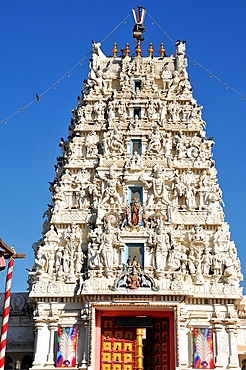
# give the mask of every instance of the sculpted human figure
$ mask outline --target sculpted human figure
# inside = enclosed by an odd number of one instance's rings
[[[63,189],[59,186],[58,185],[55,189],[55,191],[52,197],[52,202],[54,206],[54,213],[56,213],[61,209],[67,209],[68,207],[67,203],[66,203],[64,194]]]
[[[113,247],[114,235],[111,224],[110,222],[107,222],[105,226],[105,231],[101,235],[100,245],[99,250],[100,255],[103,262],[104,267],[108,270],[112,270],[113,266]]]
[[[59,240],[58,234],[57,233],[54,228],[54,225],[50,225],[50,229],[46,232],[44,240],[45,240],[45,244],[46,244],[53,248],[54,247],[58,244]]]
[[[89,184],[88,189],[88,194],[90,195],[91,199],[91,204],[95,207],[97,207],[99,203],[100,193],[98,187],[98,183],[95,181],[93,181]]]
[[[123,138],[121,134],[116,127],[115,127],[110,137],[109,138],[109,145],[113,150],[118,151],[121,153],[124,153],[125,149],[123,142]]]
[[[146,181],[144,181],[145,185],[150,189],[152,189],[152,193],[149,196],[147,203],[147,207],[152,205],[154,201],[157,204],[160,200],[160,202],[168,205],[170,202],[168,196],[168,192],[165,186],[165,177],[163,171],[158,165],[154,165],[152,178],[150,182]]]
[[[170,86],[169,90],[169,94],[167,95],[169,95],[178,91],[178,88],[180,80],[179,72],[176,70],[173,71],[173,72],[171,81],[169,86]]]
[[[161,76],[161,77],[163,81],[163,88],[164,90],[168,89],[170,85],[170,81],[172,77],[172,73],[169,68],[168,64],[166,64],[165,66],[164,64],[163,70]]]
[[[181,266],[181,260],[182,254],[181,249],[182,251],[182,246],[179,244],[175,245],[172,245],[170,249],[169,250],[167,261],[167,269],[172,271],[179,270]]]
[[[194,209],[196,206],[196,199],[195,201],[196,190],[193,184],[188,183],[187,185],[186,183],[186,193],[185,191],[186,202],[187,208],[190,210]]]
[[[172,122],[175,123],[180,120],[179,114],[181,111],[181,109],[177,101],[173,100],[175,101],[169,103],[169,111],[171,115],[172,119]]]
[[[55,269],[57,274],[60,268],[61,266],[62,268],[63,252],[63,248],[60,246],[59,246],[56,252],[55,259]]]
[[[189,252],[188,259],[187,261],[189,270],[191,275],[195,275],[196,269],[196,265],[197,263],[194,249],[192,247]]]
[[[67,245],[67,246],[71,252],[76,250],[81,243],[82,234],[81,233],[79,226],[73,223],[72,223],[64,234],[64,240],[66,241]]]
[[[107,114],[108,118],[109,127],[111,126],[112,122],[112,121],[115,117],[115,102],[111,101],[109,101],[108,104]]]
[[[54,251],[52,248],[47,254],[46,256],[47,260],[47,273],[51,275],[53,274],[53,272],[55,261],[55,256]]]
[[[186,140],[185,136],[184,136],[182,131],[179,131],[177,135],[174,136],[174,141],[176,148],[176,157],[179,159],[183,158],[185,156],[186,146]]]
[[[155,267],[157,271],[164,271],[166,267],[168,253],[169,245],[169,239],[168,234],[164,233],[163,226],[160,224],[157,228],[156,232],[153,237],[153,242],[155,249]]]
[[[92,60],[93,66],[97,67],[100,62],[100,59],[105,59],[106,57],[103,53],[100,48],[101,47],[101,43],[96,43],[93,39],[92,44]]]
[[[188,169],[181,175],[181,179],[185,185],[185,198],[186,204],[188,209],[194,209],[196,206],[196,199],[195,197],[197,193],[196,184],[196,178],[194,173],[189,169]]]
[[[120,118],[121,119],[123,119],[127,118],[127,114],[126,105],[124,101],[122,102],[123,101],[119,102],[118,107],[118,114]]]
[[[106,106],[105,103],[99,100],[99,101],[94,103],[94,112],[95,120],[100,121],[104,119],[104,115],[105,107]]]
[[[218,246],[214,245],[213,249],[212,250],[212,262],[211,269],[213,272],[214,276],[219,277],[222,273],[222,264],[223,260],[221,252]]]
[[[161,149],[161,136],[160,131],[157,125],[152,128],[152,134],[151,134],[149,143],[147,147],[146,152],[150,153],[154,151],[155,152],[160,153]]]
[[[83,267],[84,257],[83,250],[82,252],[81,246],[78,246],[77,250],[76,250],[74,255],[75,261],[75,272],[77,273],[81,273],[82,267]]]
[[[70,260],[70,256],[67,248],[65,248],[63,252],[63,271],[65,275],[69,273],[70,265],[71,261]]]
[[[121,201],[120,196],[117,189],[120,185],[120,183],[116,176],[117,176],[113,169],[113,164],[110,168],[108,176],[105,178],[104,179],[107,184],[106,188],[103,194],[101,202],[102,205],[108,201],[111,203],[114,201],[119,203],[119,205]]]
[[[172,148],[172,136],[171,132],[167,132],[166,134],[166,138],[165,138],[163,143],[165,154],[166,157],[170,157],[171,156]]]
[[[158,119],[159,114],[156,112],[158,112],[158,108],[157,103],[154,103],[151,99],[148,103],[147,109],[149,121],[150,120]]]
[[[101,61],[107,57],[102,53],[102,52],[100,48],[101,44],[93,41],[92,44],[92,60],[90,66],[90,71],[88,77],[88,85],[97,90],[97,89],[101,89],[103,86],[103,79],[102,75],[103,75],[101,68]]]
[[[162,127],[163,125],[166,121],[167,111],[167,101],[163,101],[161,104],[160,109],[160,120]]]
[[[206,235],[203,229],[203,227],[198,224],[195,224],[193,230],[190,231],[188,235],[189,240],[194,243],[204,243],[206,239]]]
[[[180,177],[176,171],[175,173],[172,184],[171,188],[172,192],[171,200],[173,201],[175,206],[179,206],[179,199],[183,197],[185,194],[185,184],[182,182]]]
[[[41,273],[44,272],[44,269],[46,261],[43,255],[43,254],[40,249],[37,252],[37,256],[34,261],[34,267],[35,271],[39,274],[43,274]]]
[[[212,263],[212,257],[208,249],[205,249],[205,250],[202,256],[202,266],[201,264],[202,273],[204,276],[208,276],[210,272],[210,268]]]
[[[98,153],[97,146],[99,139],[99,138],[95,131],[90,131],[87,137],[85,142],[85,146],[87,150],[87,155],[96,155]]]

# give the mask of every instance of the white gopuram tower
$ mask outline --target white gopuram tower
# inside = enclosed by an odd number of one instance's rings
[[[161,43],[158,57],[153,56],[154,50],[151,42],[144,58],[141,46],[145,9],[139,7],[135,17],[134,36],[137,42],[134,56],[130,56],[129,44],[119,58],[115,43],[112,57],[106,57],[100,49],[100,44],[93,42],[90,69],[83,93],[73,114],[67,140],[60,143],[62,154],[58,159],[55,179],[50,186],[52,201],[46,213],[42,239],[33,245],[35,256],[34,265],[29,274],[30,303],[34,310],[35,346],[33,369],[64,367],[97,370],[164,370],[204,368],[239,369],[237,345],[238,313],[243,292],[239,286],[242,276],[236,248],[230,237],[229,227],[224,219],[222,195],[212,157],[213,140],[206,137],[205,126],[201,113],[202,109],[194,98],[188,75],[185,42],[177,41],[174,53],[168,57]]]

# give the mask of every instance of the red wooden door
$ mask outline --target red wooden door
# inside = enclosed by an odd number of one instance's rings
[[[144,366],[144,370],[170,370],[170,345],[169,318],[153,319],[153,328],[147,328],[146,335],[146,344]]]

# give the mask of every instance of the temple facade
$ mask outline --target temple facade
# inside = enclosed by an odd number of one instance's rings
[[[89,73],[71,121],[67,140],[60,140],[61,156],[57,158],[56,175],[50,186],[52,200],[45,214],[42,239],[34,244],[34,264],[29,274],[29,298],[35,329],[35,343],[32,369],[67,367],[95,370],[164,370],[204,368],[239,369],[239,339],[245,342],[244,333],[240,327],[245,305],[240,284],[242,277],[240,263],[223,211],[223,202],[212,152],[214,141],[206,136],[206,124],[202,118],[202,108],[195,100],[187,71],[186,42],[178,41],[172,55],[167,56],[163,43],[155,51],[151,42],[147,51],[142,50],[142,20],[136,18],[135,32],[136,48],[130,51],[128,43],[120,57],[114,44],[111,57],[105,56],[99,43],[93,42]]]

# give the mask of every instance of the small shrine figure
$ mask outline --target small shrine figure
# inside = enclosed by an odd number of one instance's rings
[[[141,205],[141,204],[138,198],[134,198],[132,202],[130,203],[131,209],[131,225],[135,227],[139,224],[139,213]]]
[[[131,289],[135,289],[140,287],[139,279],[137,274],[135,274],[131,276],[128,279],[128,287]]]

